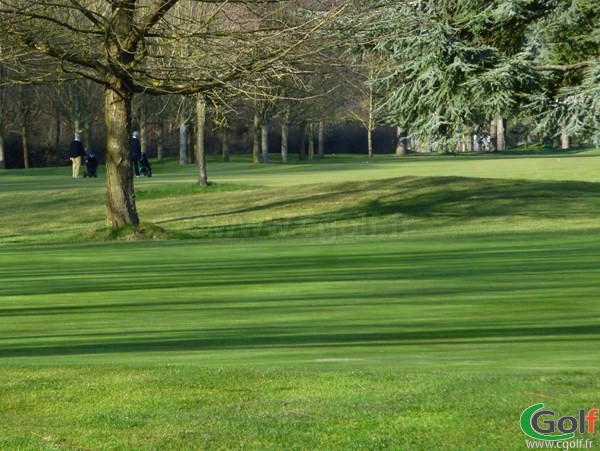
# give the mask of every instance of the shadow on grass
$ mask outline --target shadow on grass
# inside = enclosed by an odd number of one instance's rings
[[[440,177],[433,179],[418,179],[410,181],[408,189],[410,193],[399,197],[397,193],[387,194],[349,211],[342,211],[342,215],[347,214],[351,215],[361,211],[368,216],[379,216],[399,213],[407,216],[426,217],[438,215],[445,215],[468,219],[476,219],[487,217],[517,216],[522,215],[538,218],[558,218],[563,217],[572,219],[574,214],[589,216],[590,211],[595,211],[600,205],[600,185],[594,183],[578,182],[546,182],[510,180],[478,179],[451,177]]]
[[[106,248],[103,255],[59,260],[61,264],[47,265],[55,256],[51,253],[35,264],[8,261],[0,276],[0,294],[3,298],[0,319],[9,329],[0,335],[0,358],[96,354],[344,347],[364,348],[394,346],[561,342],[584,342],[595,345],[600,339],[600,326],[591,309],[585,318],[572,311],[596,293],[600,248],[596,240],[528,242],[522,237],[514,243],[482,247],[477,245],[404,249],[405,243],[386,242],[311,248],[305,255],[303,249],[253,248],[234,256],[222,255],[222,246],[211,250],[201,243],[174,249],[161,244],[151,252],[138,245],[139,253],[124,252],[128,257],[111,255],[117,247]],[[210,327],[211,320],[227,321],[242,317],[253,326]],[[556,327],[540,321],[538,312],[548,312]],[[55,297],[27,299],[26,295],[56,293]],[[62,258],[70,251],[56,251]]]
[[[0,350],[0,358],[125,353],[205,351],[296,348],[396,346],[523,343],[539,341],[577,341],[600,342],[600,333],[598,324],[548,327],[516,327],[441,329],[423,329],[409,332],[400,324],[395,329],[383,332],[363,332],[373,325],[356,325],[343,327],[343,331],[337,331],[333,328],[328,328],[321,333],[307,332],[302,328],[287,327],[283,328],[229,328],[197,330],[147,331],[117,334],[110,342],[96,342],[80,343],[74,341],[64,344],[46,345],[39,343],[32,346],[14,345],[3,346]]]
[[[126,241],[149,240],[167,239],[169,235],[167,231],[153,224],[147,223],[143,223],[136,227],[132,226],[112,227],[102,227],[93,232],[86,235],[89,240],[99,240],[106,241],[121,240]]]
[[[200,221],[206,219],[206,224],[188,226],[186,230],[194,238],[211,237],[245,238],[308,234],[317,232],[375,234],[383,232],[400,233],[404,231],[403,219],[417,220],[417,227],[430,228],[485,219],[498,221],[499,228],[502,220],[517,218],[534,221],[542,219],[589,220],[592,213],[600,210],[600,184],[584,182],[506,180],[453,177],[440,177],[430,178],[406,177],[406,178],[342,184],[337,191],[321,194],[314,188],[309,193],[273,202],[262,201],[246,207],[221,211],[217,213],[195,214],[161,222],[166,224],[188,221]],[[275,211],[266,220],[244,219],[244,214]],[[289,212],[311,210],[315,213],[289,215]],[[331,205],[345,205],[341,208],[331,209]]]
[[[101,259],[92,255],[83,268],[80,259],[52,267],[45,264],[6,264],[0,276],[0,296],[59,295],[63,297],[69,295],[85,301],[86,293],[102,293],[159,290],[176,290],[196,289],[202,299],[208,292],[203,290],[236,286],[250,288],[254,286],[285,283],[299,287],[306,283],[330,283],[360,281],[367,283],[409,280],[415,282],[452,277],[460,278],[468,276],[516,277],[534,271],[550,279],[557,274],[593,274],[597,269],[599,248],[587,242],[563,243],[558,248],[539,245],[534,249],[523,250],[523,241],[512,244],[506,243],[502,249],[463,249],[459,252],[439,246],[432,250],[410,251],[399,245],[350,247],[351,251],[339,254],[333,249],[317,247],[308,255],[286,254],[284,249],[275,251],[268,249],[263,253],[252,253],[235,256],[204,254],[201,244],[186,248],[187,258],[178,253],[172,255],[159,253],[136,255],[125,261],[122,257]],[[5,307],[0,309],[0,317],[35,311],[46,307]],[[76,305],[56,307],[57,311],[65,311],[96,307]],[[100,303],[98,308],[108,308],[112,303]]]
[[[569,149],[562,149],[558,147],[550,147],[538,144],[536,145],[531,145],[527,147],[523,145],[500,152],[490,152],[496,155],[517,156],[529,156],[533,155],[538,156],[542,156],[555,157],[556,155],[573,156],[581,157],[598,156],[593,153],[589,154],[589,152],[595,148],[587,146],[574,146]]]
[[[299,195],[292,199],[288,199],[272,202],[267,202],[260,204],[235,209],[203,214],[184,216],[163,221],[156,221],[157,224],[171,223],[181,221],[185,221],[197,219],[205,219],[225,216],[238,215],[246,213],[253,213],[261,211],[266,211],[274,209],[285,209],[289,210],[318,199],[320,201],[327,201],[339,199],[342,200],[353,195],[362,192],[359,188],[355,187],[350,189],[338,190],[322,194],[318,193],[304,194]]]

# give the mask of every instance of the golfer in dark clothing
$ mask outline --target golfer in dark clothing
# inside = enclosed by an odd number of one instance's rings
[[[79,171],[83,158],[85,158],[86,154],[83,144],[81,142],[81,137],[79,134],[75,134],[75,138],[71,143],[69,149],[69,157],[72,162],[72,174],[73,178],[79,178]]]
[[[136,178],[140,176],[139,167],[139,163],[141,156],[141,144],[139,138],[139,132],[135,131],[130,141],[131,163],[133,167]]]
[[[96,157],[93,152],[91,150],[86,159],[86,172],[84,172],[84,177],[97,177],[98,169],[98,161]]]

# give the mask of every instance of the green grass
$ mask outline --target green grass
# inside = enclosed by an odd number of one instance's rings
[[[578,409],[596,407],[600,383],[600,305],[597,300],[600,271],[599,209],[600,189],[594,178],[600,168],[600,154],[592,151],[531,158],[517,154],[468,157],[415,156],[399,162],[390,157],[368,159],[344,156],[290,166],[210,163],[213,185],[205,190],[194,186],[195,169],[170,163],[155,167],[156,178],[136,180],[138,207],[144,226],[142,231],[104,229],[103,180],[70,180],[64,168],[0,172],[0,358],[0,448],[5,449],[524,449],[524,436],[518,425],[520,412],[540,401],[560,415],[575,415]],[[519,177],[507,177],[507,166]]]

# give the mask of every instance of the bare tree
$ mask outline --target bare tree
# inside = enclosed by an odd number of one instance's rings
[[[4,141],[6,122],[6,116],[5,118],[6,110],[5,102],[6,100],[4,83],[5,79],[5,71],[4,66],[0,61],[0,170],[5,169],[6,167],[5,155],[4,146]]]
[[[29,84],[19,84],[14,87],[12,91],[12,97],[10,101],[13,118],[15,127],[20,136],[21,140],[24,169],[30,169],[30,151],[29,138],[30,130],[40,113],[40,109],[37,107],[38,93],[35,85]]]
[[[91,148],[91,143],[93,136],[93,125],[98,122],[101,116],[102,106],[102,93],[98,86],[89,80],[76,80],[56,85],[56,94],[61,102],[65,113],[75,132],[82,135],[84,144],[87,148]]]
[[[21,57],[30,67],[39,69],[40,58],[53,59],[55,71],[89,79],[103,85],[104,110],[106,135],[107,195],[107,226],[139,225],[128,146],[131,129],[131,102],[134,93],[164,94],[175,93],[187,95],[224,88],[232,81],[257,74],[268,69],[278,70],[278,63],[289,57],[342,8],[333,9],[333,14],[296,15],[294,24],[280,21],[265,28],[256,17],[265,12],[262,1],[240,0],[232,2],[161,0],[114,0],[108,1],[52,0],[0,0],[0,21],[4,33],[21,54],[28,50],[30,55]],[[47,77],[54,73],[46,60],[40,73]],[[170,55],[164,51],[176,46],[180,51]],[[289,8],[285,1],[278,8]],[[191,7],[196,8],[193,15],[188,14]]]
[[[361,56],[360,60],[350,65],[348,73],[344,80],[344,84],[340,90],[344,92],[344,97],[346,100],[344,107],[346,115],[349,119],[362,125],[367,130],[367,152],[370,157],[374,154],[372,135],[379,122],[378,112],[380,100],[371,82],[375,75],[375,62],[373,57],[369,52],[364,52]]]

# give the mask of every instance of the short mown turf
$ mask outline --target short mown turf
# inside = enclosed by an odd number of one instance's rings
[[[339,242],[283,241],[217,244],[193,241],[128,243],[24,248],[4,251],[2,264],[1,357],[16,363],[98,363],[159,361],[228,364],[319,366],[323,363],[349,361],[358,366],[456,365],[507,368],[592,369],[597,365],[596,343],[600,304],[593,302],[600,273],[600,245],[594,235],[583,234],[565,241],[557,234],[520,235],[494,238],[421,241],[390,239]]]
[[[35,173],[14,176],[0,200],[10,207],[0,221],[0,449],[76,448],[109,449],[514,449],[526,446],[518,417],[527,406],[542,402],[562,416],[596,407],[600,383],[600,305],[598,301],[600,254],[597,214],[599,187],[591,181],[496,180],[446,176],[387,178],[308,185],[252,186],[222,181],[209,190],[200,191],[179,177],[188,169],[169,166],[160,183],[137,182],[139,211],[151,234],[108,233],[102,227],[101,183],[59,190],[54,187],[66,182],[51,170],[39,171],[48,184],[36,184]],[[321,176],[341,177],[335,162],[318,165]],[[421,171],[441,160],[415,160]],[[76,189],[77,217],[67,201]],[[600,156],[581,157],[592,167]],[[594,439],[593,433],[576,437]]]

